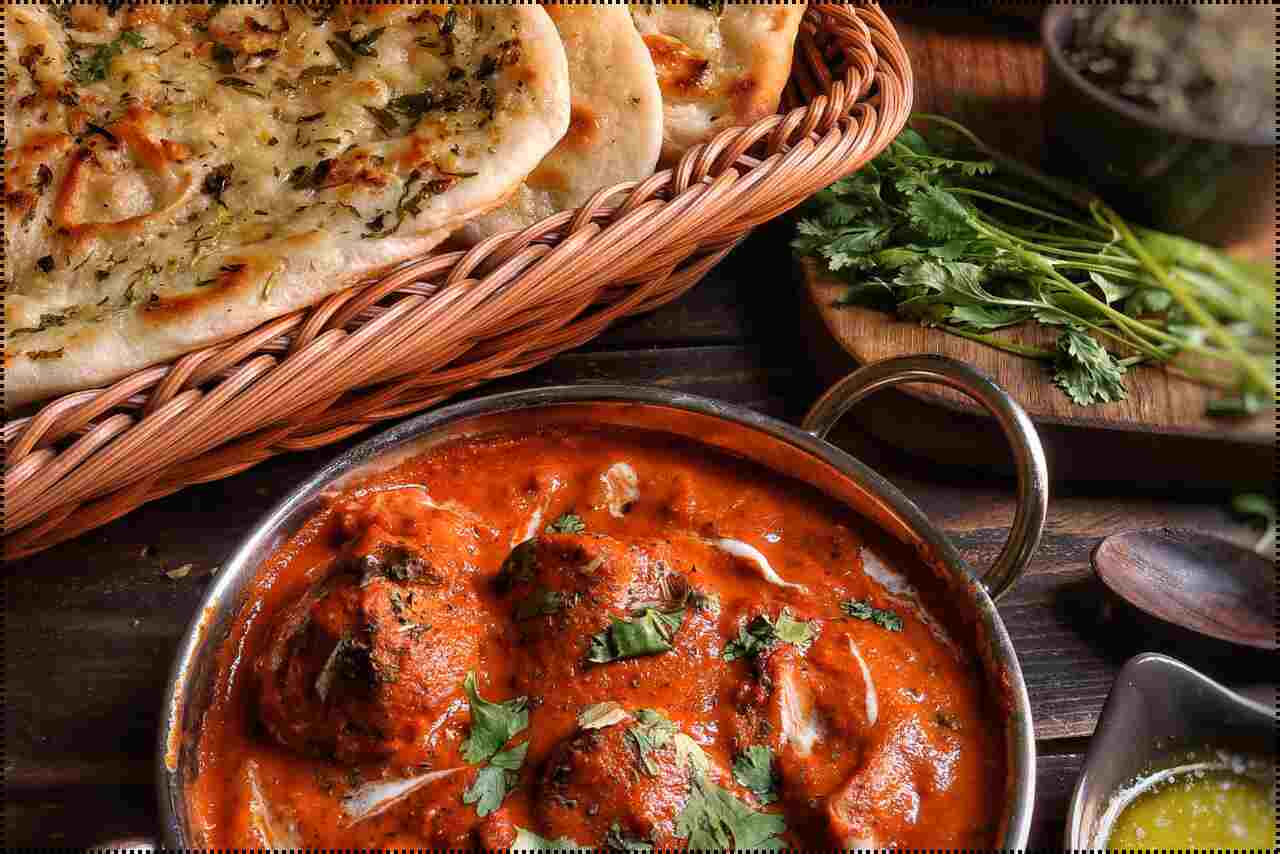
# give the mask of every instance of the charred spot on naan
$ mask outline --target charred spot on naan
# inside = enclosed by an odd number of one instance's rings
[[[70,135],[58,133],[38,134],[9,156],[10,165],[5,174],[5,204],[8,216],[24,218],[33,211],[38,199],[49,192],[54,179],[54,165],[74,145]]]
[[[591,108],[583,104],[574,104],[571,109],[571,114],[569,130],[561,144],[570,148],[586,150],[596,147],[601,143],[603,124],[599,116],[594,113]]]
[[[644,40],[652,55],[663,94],[669,97],[685,96],[704,91],[709,87],[711,79],[709,59],[700,56],[679,39],[663,34],[645,35]]]

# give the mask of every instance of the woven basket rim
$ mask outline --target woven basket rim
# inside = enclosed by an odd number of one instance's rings
[[[62,395],[3,423],[6,560],[28,555],[113,520],[139,506],[190,485],[235,474],[279,453],[322,447],[394,418],[404,417],[492,379],[523,371],[585,342],[624,316],[651,310],[689,289],[757,225],[775,217],[874,157],[896,136],[908,119],[914,83],[906,52],[883,11],[874,3],[810,3],[802,25],[782,111],[748,126],[727,129],[648,179],[600,189],[582,208],[554,215],[521,231],[496,235],[469,249],[431,254],[233,338],[134,373],[110,386]]]

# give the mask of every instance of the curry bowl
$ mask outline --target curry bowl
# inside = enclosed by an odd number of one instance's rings
[[[1104,849],[1122,811],[1140,795],[1176,776],[1216,771],[1242,771],[1245,756],[1270,760],[1272,772],[1264,775],[1267,783],[1273,787],[1276,744],[1274,709],[1230,690],[1175,659],[1156,653],[1144,653],[1129,660],[1118,674],[1101,715],[1073,795],[1067,819],[1064,846],[1067,850]]]
[[[960,644],[971,659],[986,698],[1003,712],[994,728],[1005,771],[1003,790],[993,798],[992,838],[1000,848],[1020,848],[1026,845],[1034,800],[1035,750],[1030,705],[1017,657],[994,603],[1024,569],[1039,542],[1047,511],[1048,477],[1042,450],[1033,426],[1018,405],[980,373],[950,359],[926,356],[891,360],[862,369],[828,392],[800,428],[727,403],[659,389],[600,386],[550,388],[494,396],[450,406],[400,425],[343,454],[283,499],[240,545],[206,595],[176,655],[162,711],[156,769],[161,815],[160,842],[164,848],[195,848],[207,842],[192,812],[193,787],[201,774],[201,746],[219,672],[219,653],[239,615],[259,606],[257,581],[268,558],[295,536],[324,503],[343,489],[448,443],[509,430],[588,424],[596,427],[638,430],[712,453],[729,455],[851,510],[933,575],[966,630]],[[883,478],[823,438],[851,406],[881,388],[909,382],[940,383],[969,395],[993,412],[1013,446],[1017,463],[1019,501],[1009,541],[992,568],[979,575],[968,567],[942,532],[907,498]]]

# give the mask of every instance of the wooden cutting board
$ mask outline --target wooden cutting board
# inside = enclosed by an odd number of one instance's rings
[[[1019,400],[1056,445],[1059,476],[1104,480],[1120,464],[1132,474],[1134,464],[1175,477],[1204,477],[1213,482],[1236,482],[1262,465],[1269,479],[1277,429],[1273,413],[1248,419],[1206,418],[1204,405],[1216,393],[1155,368],[1138,367],[1129,373],[1127,401],[1094,407],[1078,407],[1054,386],[1043,364],[1006,355],[991,348],[873,310],[831,306],[844,290],[840,283],[817,275],[817,268],[805,260],[799,269],[815,318],[840,347],[818,347],[821,371],[831,379],[861,364],[905,354],[939,353],[961,359],[985,371]],[[916,111],[941,113],[962,121],[999,149],[1033,163],[1040,163],[1044,117],[1039,107],[1043,89],[1043,55],[1035,25],[979,13],[890,9],[911,58],[917,83]],[[968,446],[959,417],[978,418],[979,411],[966,397],[932,386],[908,386],[902,392],[918,405],[863,425],[893,444],[927,450],[932,443],[940,459]],[[1274,212],[1269,220],[1246,224],[1231,251],[1247,257],[1271,261],[1274,235]],[[1002,333],[1029,345],[1053,346],[1054,333],[1029,327]],[[990,453],[1003,457],[997,441]]]

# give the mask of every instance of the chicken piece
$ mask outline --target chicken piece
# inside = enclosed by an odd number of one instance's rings
[[[691,793],[691,763],[705,760],[700,750],[665,717],[649,710],[620,716],[618,722],[599,728],[581,730],[557,746],[544,764],[536,801],[541,832],[550,838],[575,840],[580,846],[605,847],[615,837],[647,842],[659,849],[677,849],[682,841],[676,835],[678,819]]]
[[[911,714],[889,721],[877,729],[875,739],[866,752],[866,761],[841,789],[832,795],[827,804],[830,832],[834,843],[842,847],[881,847],[903,837],[918,821],[922,797],[947,788],[951,783],[949,771],[957,756],[957,748],[938,735],[932,737],[916,715]]]
[[[448,578],[474,574],[480,566],[490,566],[505,553],[506,545],[500,542],[500,533],[468,508],[450,500],[434,500],[423,487],[406,487],[382,492],[348,502],[337,510],[339,533],[353,555],[372,555],[386,542],[402,541],[412,546],[435,575]]]
[[[865,705],[865,697],[874,697],[874,688],[856,667],[850,668],[848,640],[829,624],[806,651],[789,643],[777,643],[750,662],[754,678],[743,683],[738,695],[735,722],[736,749],[741,750],[752,744],[764,744],[772,749],[787,799],[798,804],[818,803],[840,787],[858,766],[875,720],[876,710]]]
[[[482,630],[479,602],[469,580],[436,568],[466,563],[465,544],[434,540],[429,558],[412,543],[365,538],[357,546],[372,550],[342,562],[335,573],[305,594],[277,620],[265,649],[255,664],[260,720],[278,742],[300,753],[330,756],[347,765],[380,758],[405,767],[428,763],[440,768],[458,765],[458,746],[467,724],[461,686],[467,672],[477,667]]]
[[[548,534],[519,545],[505,563],[498,579],[499,590],[509,599],[521,638],[520,648],[530,657],[530,665],[517,676],[517,691],[539,696],[548,684],[566,684],[584,669],[592,636],[609,629],[612,619],[626,620],[646,608],[662,610],[680,606],[688,585],[673,569],[673,556],[667,544],[659,541],[626,543],[604,535],[586,534]]]

